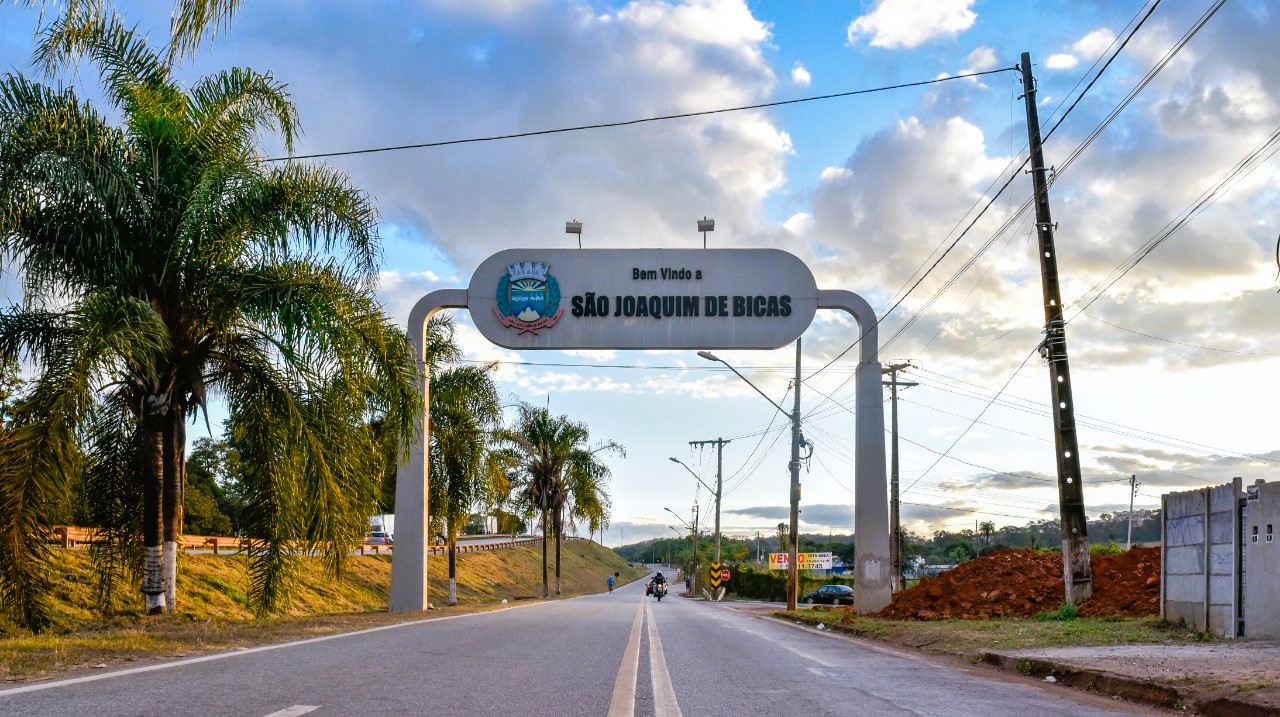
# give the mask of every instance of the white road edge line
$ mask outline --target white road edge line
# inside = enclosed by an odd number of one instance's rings
[[[457,619],[474,618],[517,609],[527,608],[579,599],[592,596],[586,595],[572,598],[519,605],[476,613],[428,618],[288,642],[272,644],[211,654],[159,664],[119,670],[98,674],[47,682],[43,682],[0,690],[0,697],[67,686],[213,661],[239,656],[310,644],[348,637],[407,627]]]
[[[632,627],[626,649],[615,682],[608,717],[634,717],[637,678],[639,665],[639,651],[641,639],[641,632],[647,601],[642,597]]]
[[[271,713],[264,717],[298,717],[316,710],[320,706],[299,705],[295,705],[288,708]]]
[[[645,602],[647,618],[649,645],[649,658],[655,713],[655,717],[683,717],[676,698],[655,620],[652,605],[647,601]]]

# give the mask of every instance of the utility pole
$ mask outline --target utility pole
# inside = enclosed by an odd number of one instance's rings
[[[1128,525],[1126,551],[1132,548],[1132,531],[1134,519],[1134,500],[1137,488],[1140,484],[1136,482],[1136,474],[1132,474],[1130,481],[1130,505],[1128,517]]]
[[[690,446],[716,445],[717,449],[717,466],[715,500],[715,554],[714,563],[720,563],[721,555],[721,537],[720,522],[722,487],[723,446],[732,441],[719,438],[713,440],[699,441],[689,441]]]
[[[698,555],[699,529],[699,506],[695,503],[693,507],[694,518],[693,525],[693,552],[691,556],[693,575],[693,588],[695,595],[699,589],[700,577]]]
[[[791,480],[790,509],[790,537],[787,598],[787,610],[794,611],[798,606],[798,518],[801,486],[799,481],[800,461],[799,449],[802,438],[800,429],[801,357],[801,339],[796,339],[796,370],[794,384],[794,400],[792,418]]]
[[[1037,92],[1032,74],[1030,54],[1023,52],[1020,63],[1025,101],[1038,240],[1044,302],[1045,336],[1040,352],[1048,364],[1050,376],[1063,547],[1064,583],[1066,603],[1077,604],[1088,600],[1092,593],[1091,570],[1076,427],[1054,238],[1055,227],[1050,214],[1047,178],[1043,155],[1037,105]]]
[[[757,562],[762,562],[762,556],[761,535],[760,531],[757,531]]]
[[[898,388],[918,386],[916,382],[898,382],[897,373],[913,367],[910,361],[893,363],[882,368],[882,373],[890,375],[890,381],[882,381],[882,385],[891,386],[891,429],[890,532],[891,537],[890,558],[892,572],[891,583],[891,591],[896,592],[901,589],[902,566],[901,561],[901,544],[899,488],[900,483],[898,441]]]

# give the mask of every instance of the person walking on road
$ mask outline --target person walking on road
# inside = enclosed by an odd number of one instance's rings
[[[615,579],[613,575],[609,575],[607,579],[607,583],[610,594],[613,590]]]

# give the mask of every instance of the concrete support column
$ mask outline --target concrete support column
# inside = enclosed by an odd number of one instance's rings
[[[892,595],[891,542],[889,526],[883,401],[878,346],[877,318],[869,303],[857,294],[842,290],[818,290],[818,308],[844,310],[854,317],[860,328],[859,363],[856,370],[855,487],[855,606],[860,615],[875,612],[890,604]]]
[[[427,609],[428,589],[427,483],[429,414],[429,380],[426,350],[426,325],[432,314],[444,308],[466,308],[468,303],[466,289],[435,290],[420,299],[411,311],[408,323],[408,335],[417,361],[423,406],[421,432],[398,466],[395,504],[396,522],[395,542],[393,551],[390,596],[390,610],[394,612],[423,610]]]

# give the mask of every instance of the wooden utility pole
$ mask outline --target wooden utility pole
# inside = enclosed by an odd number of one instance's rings
[[[717,449],[717,474],[715,496],[715,554],[714,563],[719,564],[721,560],[721,538],[720,521],[721,509],[723,462],[723,448],[730,440],[719,438],[713,440],[699,441],[689,441],[690,446],[716,445]]]
[[[1030,53],[1022,53],[1020,67],[1022,75],[1029,141],[1030,159],[1044,302],[1045,336],[1040,352],[1048,364],[1050,376],[1063,547],[1064,582],[1066,603],[1076,604],[1086,601],[1092,594],[1091,570],[1072,389],[1054,242],[1054,225],[1050,213],[1047,180],[1037,108],[1037,93],[1032,75]]]
[[[902,568],[901,561],[901,544],[899,488],[898,417],[897,407],[898,387],[911,387],[919,385],[914,382],[898,382],[897,377],[898,372],[912,367],[912,363],[908,362],[894,363],[882,368],[882,373],[890,375],[890,381],[882,381],[882,385],[891,386],[891,431],[890,530],[891,539],[890,558],[892,572],[891,589],[894,593],[901,589]]]

